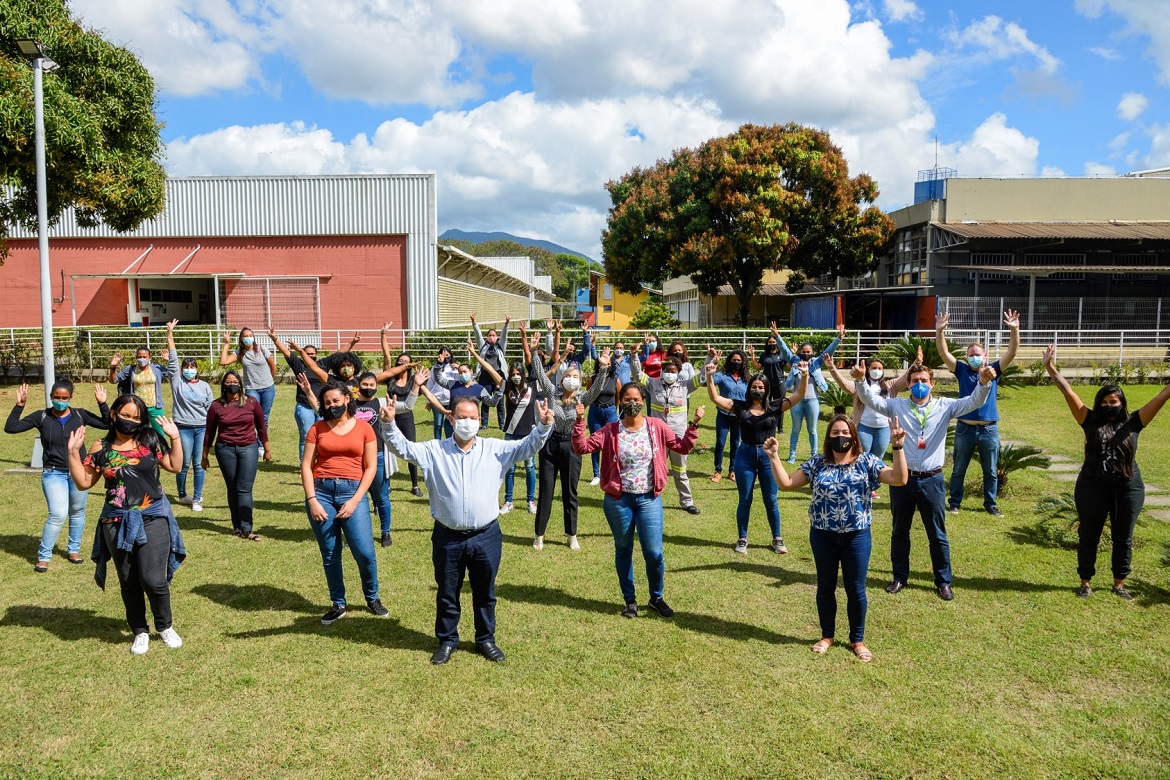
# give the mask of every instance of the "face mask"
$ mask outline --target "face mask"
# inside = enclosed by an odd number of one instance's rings
[[[183,369],[181,373],[183,378],[188,381],[194,380],[197,376],[197,369]]]
[[[62,401],[60,400],[52,400],[51,403],[54,410],[58,412],[62,412],[69,408],[70,404],[69,400]]]
[[[339,372],[341,377],[347,379],[351,378],[354,374],[354,369],[351,367],[342,367]]]
[[[730,362],[730,367],[733,372],[738,371],[742,369],[742,362],[738,361]]]
[[[518,374],[514,374],[510,376],[510,381],[515,385],[520,385],[522,381],[522,377]]]
[[[876,381],[880,380],[884,375],[884,370],[880,369],[871,369],[869,372],[869,376],[871,380]]]
[[[641,401],[626,401],[621,404],[621,411],[624,417],[637,417],[642,413],[643,405]]]
[[[347,405],[332,406],[325,406],[322,411],[322,417],[326,420],[337,420],[347,412]]]
[[[813,359],[813,353],[800,353],[799,358],[803,361],[807,362]]]
[[[480,422],[476,419],[467,418],[463,419],[456,419],[453,424],[453,428],[455,433],[458,438],[464,441],[468,441],[476,436],[479,430]]]
[[[149,358],[136,358],[136,364],[141,368],[145,368],[149,366],[150,362]]]
[[[240,391],[241,386],[238,384],[224,384],[222,387],[222,391],[225,396],[230,397],[237,395]]]
[[[983,355],[972,355],[967,358],[968,365],[972,368],[980,368],[983,363]]]
[[[1107,405],[1100,407],[1101,414],[1110,420],[1116,420],[1122,414],[1122,407],[1118,405],[1118,406]]]
[[[653,352],[657,349],[657,342],[655,341],[651,341],[647,343],[649,350]]]
[[[469,384],[472,380],[472,376],[469,374],[460,373],[459,378],[460,382],[465,385]]]
[[[765,394],[763,390],[755,389],[750,391],[750,397],[754,400],[762,400]]]
[[[671,353],[671,356],[678,360],[682,361],[684,357],[683,353],[681,352],[676,352],[678,351]]]
[[[254,337],[242,337],[241,341],[244,347],[251,347],[254,342]]]
[[[677,381],[679,374],[676,372],[663,372],[661,375],[662,380],[667,384],[672,384]]]
[[[614,355],[619,358],[623,356],[625,351],[625,350],[621,348],[618,348],[614,350]]]
[[[831,436],[829,440],[830,447],[835,451],[839,453],[845,453],[851,450],[853,445],[852,437],[848,436]]]
[[[930,386],[922,382],[917,382],[910,386],[910,392],[913,398],[919,400],[925,399],[930,393]]]
[[[363,399],[370,399],[374,397],[377,392],[377,388],[360,388],[359,393]]]
[[[574,392],[580,388],[580,379],[572,376],[567,376],[562,379],[562,385],[563,389],[570,392]]]
[[[115,431],[124,435],[129,435],[136,431],[140,425],[139,421],[131,420],[119,417],[114,420]]]
[[[769,343],[765,345],[765,351],[770,352],[776,350],[776,344],[773,343]]]

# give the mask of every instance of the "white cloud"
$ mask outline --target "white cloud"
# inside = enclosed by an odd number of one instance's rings
[[[1033,41],[1024,28],[1013,22],[1006,22],[1000,17],[992,15],[973,22],[961,30],[951,30],[946,37],[957,50],[968,53],[973,59],[991,62],[1022,59],[1033,60],[1038,73],[1048,76],[1054,75],[1060,67],[1060,60],[1051,54],[1047,48]]]
[[[1155,169],[1170,168],[1170,124],[1157,124],[1146,129],[1150,140],[1149,152],[1141,163],[1142,169]],[[1137,161],[1129,163],[1132,167]]]
[[[1107,145],[1108,147],[1115,155],[1120,153],[1125,148],[1129,141],[1132,134],[1131,130],[1119,134],[1109,141]]]
[[[167,166],[172,174],[188,176],[215,175],[259,175],[296,174],[309,175],[346,172],[345,147],[334,140],[330,130],[307,128],[301,121],[288,124],[272,124],[249,127],[231,126],[189,139],[181,138],[171,142],[167,148]]]
[[[1122,55],[1113,48],[1105,47],[1090,47],[1089,51],[1094,54],[1103,59],[1111,61],[1118,61],[1123,59]]]
[[[1147,98],[1141,93],[1127,92],[1122,97],[1117,106],[1117,114],[1120,119],[1127,121],[1132,121],[1142,114],[1148,106],[1149,102]]]
[[[1044,166],[1041,171],[1041,177],[1063,177],[1067,176],[1066,172],[1058,166]]]
[[[884,9],[887,16],[892,22],[901,22],[908,19],[915,20],[923,18],[924,14],[913,0],[883,0]]]
[[[969,140],[947,146],[949,156],[957,162],[956,166],[961,176],[1030,176],[1035,175],[1039,151],[1039,140],[1007,125],[1007,117],[1001,113],[995,113],[976,128]]]
[[[1126,34],[1146,37],[1150,41],[1145,53],[1156,62],[1159,69],[1158,80],[1164,85],[1170,86],[1170,17],[1166,3],[1153,0],[1076,0],[1076,11],[1089,18],[1099,18],[1108,10],[1118,15],[1126,21]]]
[[[1114,167],[1093,161],[1089,161],[1084,164],[1084,173],[1088,176],[1116,176],[1117,172]]]

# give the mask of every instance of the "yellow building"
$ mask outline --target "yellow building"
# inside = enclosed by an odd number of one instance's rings
[[[696,284],[686,275],[666,280],[663,286],[663,300],[684,328],[727,327],[739,327],[739,303],[730,284],[721,285],[717,296],[705,296],[700,293]],[[760,289],[752,299],[749,326],[767,326],[772,320],[783,326],[791,324],[793,298],[786,290],[786,283],[790,272],[786,270],[769,270],[764,272]]]
[[[619,292],[600,271],[590,271],[589,304],[593,309],[591,313],[592,325],[601,329],[624,330],[630,328],[630,321],[644,300],[652,294],[660,294],[659,291],[644,287],[640,293],[634,294]]]

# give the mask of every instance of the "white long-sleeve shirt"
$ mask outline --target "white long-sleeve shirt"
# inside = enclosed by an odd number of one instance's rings
[[[875,390],[876,386],[865,382],[856,382],[856,394],[866,406],[889,418],[897,417],[901,426],[906,432],[904,451],[908,468],[912,471],[925,472],[941,469],[944,463],[946,434],[950,420],[980,407],[986,400],[990,392],[990,386],[979,384],[970,396],[959,399],[931,397],[928,403],[921,405],[905,398],[884,398]]]

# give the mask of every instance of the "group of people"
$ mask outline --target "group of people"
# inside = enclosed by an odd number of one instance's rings
[[[777,491],[811,488],[809,546],[817,568],[817,604],[822,636],[811,648],[823,654],[835,643],[838,572],[846,590],[850,648],[861,662],[874,658],[864,641],[873,502],[881,485],[889,486],[892,522],[888,594],[899,594],[909,581],[910,527],[917,512],[926,531],[937,596],[954,599],[946,514],[961,511],[965,471],[976,448],[984,471],[983,509],[998,518],[995,457],[999,452],[997,382],[1019,347],[1018,314],[1008,311],[1009,348],[990,363],[983,344],[969,344],[963,359],[953,357],[944,333],[950,320],[943,314],[936,323],[937,352],[959,381],[959,398],[934,396],[934,371],[919,360],[895,377],[876,356],[843,371],[832,355],[845,336],[843,327],[819,353],[810,342],[787,346],[773,324],[761,351],[707,349],[706,361],[696,367],[681,340],[664,346],[655,333],[630,352],[622,339],[599,348],[586,328],[579,350],[555,323],[544,338],[519,325],[522,359],[507,362],[509,321],[483,335],[473,313],[464,362],[445,347],[427,368],[405,351],[392,358],[382,327],[383,369],[369,371],[353,347],[322,357],[316,349],[267,335],[297,377],[296,418],[306,513],[319,547],[331,604],[321,623],[331,625],[348,612],[341,553],[347,546],[358,567],[367,609],[376,616],[389,615],[380,598],[372,521],[378,515],[382,546],[392,545],[389,476],[406,460],[414,496],[427,484],[436,585],[436,664],[446,663],[459,645],[460,590],[466,576],[472,587],[476,650],[492,662],[505,657],[495,641],[495,581],[503,548],[499,519],[514,509],[516,466],[523,466],[536,550],[542,550],[558,484],[567,545],[578,550],[578,481],[587,454],[615,545],[614,561],[625,618],[639,616],[632,552],[636,534],[647,571],[649,608],[666,618],[675,614],[664,598],[663,493],[672,480],[683,510],[698,515],[686,468],[706,407],[690,408],[690,395],[703,386],[716,410],[715,482],[722,480],[723,448],[730,442],[731,475],[738,491],[736,554],[746,555],[755,488],[759,484],[774,553],[785,554]],[[158,634],[169,648],[183,643],[172,626],[168,584],[186,552],[160,471],[175,473],[177,502],[199,512],[212,448],[224,479],[234,535],[255,541],[252,493],[259,459],[272,460],[267,429],[275,392],[276,360],[247,327],[224,341],[219,363],[226,368],[217,397],[192,358],[180,359],[171,321],[163,366],[141,348],[128,368],[114,354],[109,377],[120,393],[108,407],[103,386],[95,386],[96,414],[72,405],[74,387],[65,379],[51,387],[51,407],[23,415],[28,389],[22,386],[5,431],[39,430],[45,459],[42,482],[49,509],[34,569],[47,571],[58,535],[69,520],[68,561],[80,565],[87,490],[104,480],[105,495],[91,557],[102,585],[108,560],[115,563],[136,654],[149,649],[148,600]],[[1145,494],[1135,457],[1138,435],[1170,397],[1170,385],[1132,414],[1119,386],[1103,386],[1089,408],[1058,373],[1050,347],[1043,361],[1085,434],[1085,460],[1075,493],[1080,519],[1079,596],[1088,598],[1103,524],[1112,522],[1114,593],[1127,600],[1133,528]],[[818,440],[819,394],[828,387],[825,372],[855,398],[853,410],[830,419],[823,444]],[[434,417],[433,437],[419,443],[413,411],[421,394]],[[942,474],[950,420],[958,420],[950,491]],[[801,428],[808,428],[810,457],[791,472]],[[787,411],[792,428],[785,459],[778,438]],[[503,438],[482,437],[494,407]],[[172,417],[163,414],[162,383],[171,383]],[[109,431],[87,451],[86,427]]]

